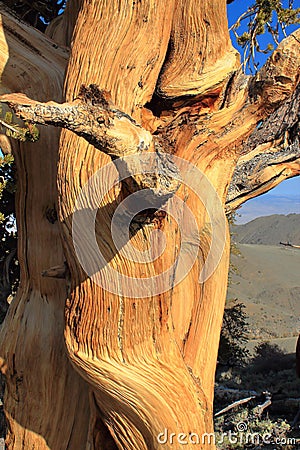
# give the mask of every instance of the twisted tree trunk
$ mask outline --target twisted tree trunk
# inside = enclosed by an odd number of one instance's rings
[[[299,31],[284,41],[255,78],[241,74],[237,54],[230,44],[224,0],[117,1],[69,0],[67,12],[47,30],[61,45],[70,45],[71,28],[75,25],[63,92],[62,85],[67,53],[44,36],[15,21],[3,11],[0,45],[6,50],[1,60],[4,101],[19,115],[32,122],[63,127],[58,144],[58,129],[42,127],[40,143],[14,146],[19,176],[18,217],[20,241],[21,285],[1,331],[3,371],[8,379],[5,406],[10,426],[7,440],[9,449],[115,449],[193,448],[199,439],[199,448],[212,448],[212,419],[213,381],[226,292],[229,254],[229,241],[224,211],[270,189],[283,179],[299,174]],[[91,239],[90,221],[95,224],[95,240]],[[111,231],[114,227],[119,243],[118,247]],[[117,156],[126,157],[121,166]]]
[[[89,403],[87,386],[73,369],[66,355],[64,340],[64,307],[67,294],[66,283],[62,280],[56,280],[42,277],[42,271],[57,264],[62,264],[64,259],[57,217],[57,187],[56,183],[59,136],[58,129],[41,130],[39,145],[27,143],[21,144],[11,141],[18,171],[18,185],[17,189],[18,255],[21,271],[21,283],[17,294],[10,306],[9,311],[1,330],[1,368],[6,377],[5,410],[8,421],[7,447],[16,449],[47,448],[85,448],[89,419]],[[46,101],[50,99],[62,100],[63,75],[69,54],[38,32],[14,19],[1,7],[0,45],[1,49],[1,92],[21,91],[35,98]]]

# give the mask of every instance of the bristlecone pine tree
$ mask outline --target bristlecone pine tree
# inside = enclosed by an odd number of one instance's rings
[[[282,42],[262,69],[253,77],[245,76],[240,69],[239,55],[232,45],[229,36],[225,0],[69,0],[65,13],[50,24],[45,35],[14,17],[1,5],[0,47],[1,98],[20,118],[39,124],[40,138],[37,143],[10,141],[18,172],[18,187],[16,204],[19,236],[20,286],[1,329],[1,369],[6,378],[5,411],[8,422],[7,448],[16,450],[149,449],[195,448],[196,434],[200,437],[199,449],[214,448],[207,438],[201,445],[202,434],[213,432],[212,415],[214,375],[225,298],[229,260],[229,241],[227,237],[217,269],[203,282],[197,281],[209,253],[213,223],[209,224],[205,206],[188,186],[171,178],[174,162],[163,159],[159,169],[149,166],[151,176],[129,172],[134,169],[128,164],[129,178],[115,185],[102,200],[97,213],[96,232],[99,249],[105,256],[107,265],[120,273],[118,290],[101,287],[81,266],[73,244],[72,217],[80,191],[95,172],[119,156],[134,155],[138,161],[139,153],[170,154],[185,159],[206,175],[220,198],[223,210],[232,210],[245,201],[274,187],[281,181],[300,173],[299,126],[299,97],[300,31],[296,31]],[[188,206],[202,234],[198,241],[187,243],[186,259],[191,247],[197,247],[197,259],[184,279],[176,284],[176,263],[170,289],[161,292],[141,290],[135,298],[129,294],[125,277],[153,278],[172,265],[176,259],[182,233],[189,225],[188,209],[182,208],[180,223],[159,209],[175,197]],[[114,247],[110,227],[116,207],[144,187],[150,187],[159,200],[132,220],[130,239],[133,253],[159,244],[161,234],[152,231],[164,231],[165,249],[158,258],[141,264]],[[86,233],[82,230],[83,244],[93,260]],[[167,430],[168,439],[165,444],[156,437]]]

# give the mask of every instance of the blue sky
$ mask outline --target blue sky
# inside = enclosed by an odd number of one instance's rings
[[[249,201],[238,211],[241,216],[239,222],[245,222],[261,215],[267,215],[276,213],[281,214],[286,214],[294,212],[300,213],[300,176],[293,178],[285,181],[268,193],[255,199]],[[237,18],[255,1],[245,0],[235,0],[232,4],[228,5],[228,16],[229,26],[236,22]],[[261,48],[265,48],[268,43],[273,43],[271,35],[265,34],[260,39]],[[262,66],[269,55],[261,54],[257,54],[257,60],[260,64],[259,67]],[[234,46],[240,51],[241,50],[237,45],[234,36],[232,32],[232,41]],[[286,30],[289,34],[298,26],[291,26]],[[245,26],[240,28],[239,34],[246,30]],[[288,1],[284,0],[283,2],[283,6],[287,7]],[[295,1],[295,7],[298,2]]]
[[[233,25],[241,15],[243,13],[256,1],[254,0],[234,0],[228,7],[228,16],[229,28]],[[267,44],[270,43],[276,46],[269,33],[265,33],[258,38],[259,43],[262,49],[266,48]],[[269,55],[267,55],[260,53],[256,53],[256,62],[259,62],[259,67],[262,66]],[[247,31],[247,20],[243,20],[237,34],[241,34],[245,31]],[[291,25],[286,29],[287,34],[292,33],[300,25]],[[233,45],[241,52],[241,48],[237,46],[233,32],[231,32]],[[288,0],[282,0],[283,7],[288,7]],[[299,0],[294,0],[294,7],[299,6]],[[280,40],[284,37],[282,31],[280,34]]]

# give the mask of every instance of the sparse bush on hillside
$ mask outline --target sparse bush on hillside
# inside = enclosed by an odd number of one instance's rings
[[[223,322],[220,340],[218,359],[219,363],[231,366],[238,365],[243,365],[247,360],[249,356],[249,352],[245,347],[247,340],[248,325],[246,312],[244,312],[246,306],[236,300],[231,301],[231,305],[226,308],[224,313]]]
[[[287,360],[285,353],[281,350],[277,344],[272,344],[268,342],[263,342],[255,347],[255,353],[254,357],[252,361],[252,366],[257,372],[266,373],[273,371],[277,372],[286,368]]]
[[[217,372],[217,386],[215,398],[215,411],[219,411],[239,400],[252,396],[256,397],[244,404],[240,404],[225,412],[219,417],[215,418],[215,428],[217,435],[217,442],[224,437],[224,442],[217,446],[221,450],[245,449],[292,450],[299,448],[297,443],[299,438],[299,426],[295,421],[300,403],[300,380],[296,377],[295,366],[295,356],[291,354],[285,354],[277,345],[273,345],[268,342],[263,342],[256,346],[254,355],[244,367],[233,367]],[[223,433],[235,433],[240,423],[245,424],[246,432],[262,435],[266,433],[271,435],[271,444],[254,444],[243,441],[235,442]],[[272,402],[259,414],[257,406],[263,404],[266,390]]]
[[[263,449],[290,450],[295,449],[295,440],[289,436],[291,428],[289,424],[284,420],[273,421],[266,417],[263,420],[256,416],[254,410],[245,407],[240,409],[238,413],[232,413],[226,416],[222,416],[215,421],[216,437],[216,443],[219,450],[224,450]]]

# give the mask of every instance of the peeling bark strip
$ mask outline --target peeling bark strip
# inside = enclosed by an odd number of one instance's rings
[[[300,168],[300,82],[291,97],[287,100],[265,120],[261,120],[246,142],[241,151],[241,156],[236,166],[229,188],[227,198],[227,211],[232,210],[248,199],[265,192],[286,178],[299,174]]]
[[[36,124],[51,125],[68,129],[84,139],[99,150],[109,155],[112,159],[133,155],[137,156],[129,167],[125,159],[124,169],[129,179],[125,181],[126,191],[133,192],[143,189],[149,189],[153,192],[154,196],[149,205],[158,208],[170,198],[179,187],[179,182],[173,177],[178,170],[171,159],[163,156],[163,152],[168,150],[162,148],[157,138],[153,137],[150,132],[144,129],[127,114],[119,110],[113,105],[110,94],[94,85],[88,87],[82,86],[78,97],[72,102],[60,104],[54,102],[42,103],[34,101],[21,94],[8,94],[0,97],[0,102],[7,103],[20,118]],[[132,175],[137,172],[136,167],[140,167],[139,155],[143,152],[153,152],[157,154],[156,167],[151,169],[151,176],[144,176],[140,174]],[[144,171],[141,166],[141,173]]]
[[[246,155],[262,144],[269,142],[273,142],[285,136],[287,143],[294,141],[299,145],[299,128],[298,130],[300,119],[300,83],[299,83],[290,97],[282,104],[269,116],[266,119],[259,122],[256,128],[250,136],[241,151],[241,156]]]

